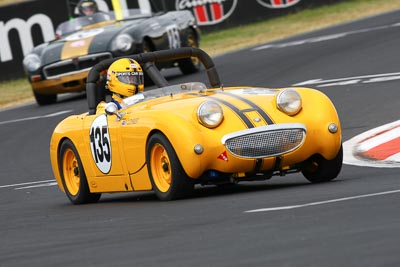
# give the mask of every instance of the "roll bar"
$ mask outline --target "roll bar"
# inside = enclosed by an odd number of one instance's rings
[[[212,87],[220,87],[221,85],[218,73],[214,63],[210,56],[204,51],[198,48],[184,47],[175,49],[157,51],[132,55],[104,60],[95,65],[88,73],[86,88],[87,98],[89,111],[89,115],[92,115],[96,113],[96,107],[100,102],[105,100],[105,88],[100,88],[96,85],[100,77],[100,73],[108,69],[111,64],[116,60],[120,58],[131,58],[137,61],[157,87],[164,87],[170,85],[154,64],[155,62],[171,61],[193,57],[197,57],[204,66],[208,76],[209,82]]]

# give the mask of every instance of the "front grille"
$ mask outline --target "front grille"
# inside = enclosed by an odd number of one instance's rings
[[[57,78],[75,73],[77,73],[88,70],[95,65],[103,60],[108,59],[112,57],[111,53],[102,53],[89,55],[75,58],[76,59],[69,59],[65,60],[43,67],[44,76],[48,79]]]
[[[230,153],[242,158],[263,158],[281,155],[292,151],[298,148],[304,141],[306,130],[304,126],[300,124],[284,124],[280,125],[274,125],[259,127],[227,135],[223,138],[223,142]]]

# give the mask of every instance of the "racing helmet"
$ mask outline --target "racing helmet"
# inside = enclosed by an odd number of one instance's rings
[[[93,15],[95,13],[99,11],[97,3],[93,0],[81,0],[78,4],[78,8],[80,15],[85,16]]]
[[[115,61],[111,64],[107,72],[107,86],[110,91],[123,97],[128,97],[133,95],[144,90],[144,77],[143,73],[142,68],[138,62],[132,59],[128,58],[123,58]]]

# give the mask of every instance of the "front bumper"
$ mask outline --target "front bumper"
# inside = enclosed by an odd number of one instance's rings
[[[86,80],[87,75],[89,71],[87,70],[85,71],[53,79],[39,81],[31,82],[31,85],[34,92],[41,94],[55,94],[73,92],[79,92],[85,90]]]

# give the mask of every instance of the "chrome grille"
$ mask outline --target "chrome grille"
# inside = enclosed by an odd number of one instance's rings
[[[285,124],[283,125],[274,125],[255,128],[227,135],[223,138],[223,142],[230,153],[242,158],[263,158],[281,155],[297,149],[304,141],[306,130],[304,126],[299,124]]]
[[[77,58],[64,60],[44,67],[43,69],[44,75],[47,79],[57,78],[75,73],[86,71],[101,61],[112,57],[111,53],[101,53],[78,57]]]

